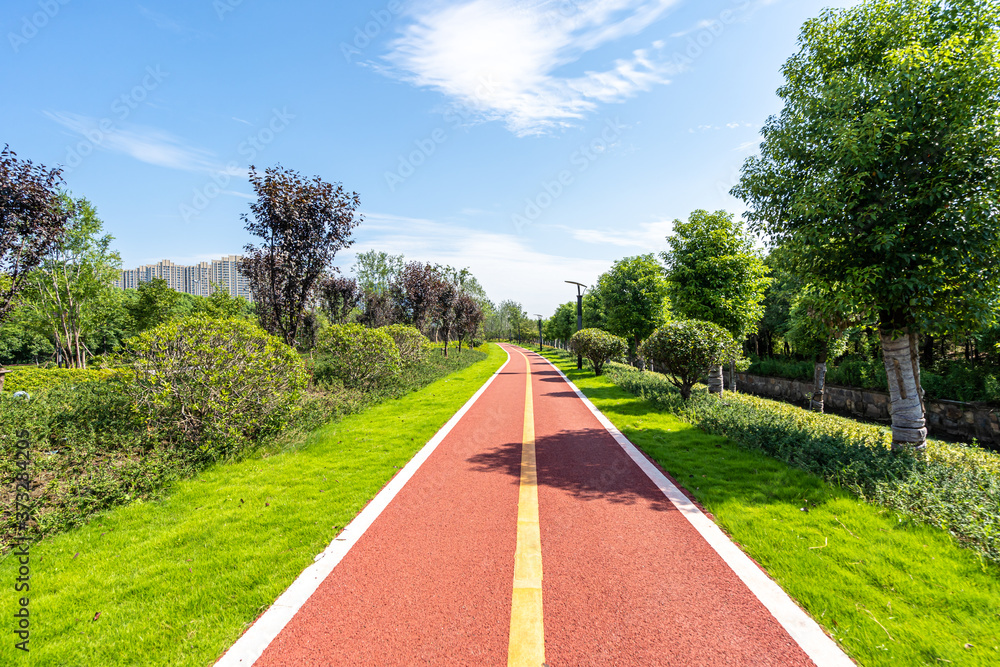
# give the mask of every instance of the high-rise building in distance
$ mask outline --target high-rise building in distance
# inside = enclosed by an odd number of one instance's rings
[[[199,296],[207,296],[217,289],[227,292],[232,296],[245,298],[252,301],[247,279],[237,269],[242,256],[230,255],[217,260],[202,262],[192,266],[178,265],[169,260],[163,260],[157,263],[123,271],[120,279],[113,282],[114,287],[125,289],[134,289],[141,283],[160,278],[166,281],[169,287],[177,291]]]

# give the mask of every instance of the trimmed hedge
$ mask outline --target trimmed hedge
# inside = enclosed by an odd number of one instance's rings
[[[626,341],[622,338],[609,333],[600,329],[592,328],[579,331],[572,336],[569,342],[570,349],[576,354],[581,355],[592,362],[595,375],[601,376],[605,363],[612,359],[623,357],[628,349]]]
[[[76,384],[59,384],[28,399],[14,397],[6,392],[0,394],[0,553],[5,552],[17,530],[17,522],[14,512],[14,480],[18,472],[14,455],[18,431],[27,430],[31,447],[31,462],[27,471],[32,489],[32,522],[28,524],[27,537],[35,539],[84,523],[94,513],[138,499],[153,497],[173,481],[190,475],[197,465],[196,458],[184,450],[160,446],[135,416],[129,399],[114,382],[91,382]]]
[[[9,369],[5,377],[4,392],[10,392],[25,391],[33,395],[63,384],[81,384],[87,382],[105,380],[114,376],[117,371],[108,369],[69,369],[55,368],[51,369],[37,368],[16,368]]]
[[[642,371],[620,364],[608,364],[607,377],[622,389],[648,400],[657,408],[673,413],[709,433],[726,436],[745,449],[756,450],[843,486],[867,501],[907,513],[921,521],[949,531],[961,543],[993,561],[1000,562],[1000,456],[973,446],[930,441],[924,458],[910,452],[892,453],[890,432],[885,428],[859,423],[846,418],[812,412],[788,404],[739,393],[727,393],[724,399],[699,391],[687,403],[662,375]]]
[[[682,397],[688,399],[695,384],[709,372],[710,368],[718,366],[731,359],[741,356],[740,346],[730,333],[718,325],[711,322],[696,320],[680,320],[670,322],[656,330],[639,348],[639,354],[667,371],[671,383],[679,389]]]
[[[403,366],[410,366],[418,364],[424,360],[431,346],[429,339],[414,327],[400,324],[393,324],[378,329],[388,334],[395,342],[399,352],[400,360]]]
[[[385,330],[368,328],[359,324],[332,325],[321,332],[316,350],[321,356],[315,366],[314,377],[320,383],[335,378],[348,387],[369,390],[388,384],[398,377],[402,367],[400,351],[393,337]]]
[[[119,381],[121,391],[132,399],[134,412],[163,440],[200,453],[210,459],[228,457],[248,448],[265,436],[282,430],[293,415],[308,381],[305,365],[295,350],[250,321],[237,319],[213,319],[203,316],[194,316],[165,323],[128,342],[122,361],[126,363]]]

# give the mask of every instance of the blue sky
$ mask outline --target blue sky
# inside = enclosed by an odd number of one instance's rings
[[[68,188],[94,202],[127,267],[164,259],[185,263],[239,252],[249,238],[240,219],[251,199],[246,169],[279,164],[359,191],[367,221],[356,231],[356,244],[335,263],[349,270],[355,253],[373,248],[472,269],[495,301],[513,297],[530,313],[548,314],[575,294],[565,279],[590,283],[617,258],[662,250],[672,222],[698,208],[743,210],[728,194],[744,159],[755,151],[765,118],[779,111],[780,66],[795,51],[800,25],[825,7],[857,4],[851,0],[400,0],[277,3],[260,0],[190,0],[94,3],[83,0],[6,0],[0,10],[4,38],[0,48],[0,139],[23,157],[48,165],[63,164]]]

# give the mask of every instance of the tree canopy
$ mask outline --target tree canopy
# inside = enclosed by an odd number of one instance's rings
[[[353,229],[364,220],[357,212],[360,202],[359,194],[347,192],[341,183],[330,184],[317,177],[305,179],[297,172],[279,167],[268,168],[262,175],[251,166],[250,179],[258,200],[251,204],[251,215],[242,215],[247,231],[261,239],[261,245],[247,244],[240,269],[248,278],[261,323],[266,330],[293,346],[318,280],[328,268],[338,251],[351,245]]]
[[[692,212],[688,222],[674,220],[674,234],[668,238],[669,250],[661,254],[667,269],[668,286],[667,290],[672,309],[681,317],[713,322],[724,328],[741,341],[756,327],[763,314],[764,291],[770,281],[767,268],[742,225],[732,214],[722,211],[712,213],[702,210]]]
[[[992,315],[1000,287],[1000,226],[996,221],[1000,192],[1000,53],[996,33],[1000,20],[997,3],[986,0],[872,0],[847,10],[829,10],[803,27],[800,50],[782,68],[786,82],[778,91],[786,106],[765,123],[760,156],[748,159],[733,194],[748,202],[747,220],[790,253],[797,268],[807,280],[843,281],[840,298],[866,305],[881,316],[883,326],[899,333],[910,328],[935,332],[975,328]]]
[[[616,262],[611,269],[598,279],[599,293],[603,301],[606,329],[628,341],[630,354],[634,356],[641,341],[648,337],[663,321],[663,304],[667,291],[663,268],[653,254],[624,258]]]
[[[59,242],[70,214],[62,204],[60,189],[63,183],[60,169],[50,169],[19,158],[6,145],[0,152],[0,322],[15,305],[15,298],[24,285],[25,278]]]
[[[766,121],[760,155],[748,159],[733,194],[747,201],[750,225],[787,251],[805,281],[841,285],[828,299],[846,304],[859,304],[878,316],[883,354],[892,402],[894,446],[924,446],[926,432],[916,335],[978,329],[993,320],[1000,291],[1000,227],[996,219],[1000,195],[1000,6],[992,0],[870,0],[849,9],[826,11],[803,27],[799,51],[783,67],[785,83],[777,92],[785,103],[782,112]]]

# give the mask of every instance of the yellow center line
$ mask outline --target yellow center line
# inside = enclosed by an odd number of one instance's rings
[[[517,535],[508,656],[508,667],[541,667],[545,661],[542,595],[542,562],[539,523],[534,422],[530,363],[524,353],[527,375],[517,527]]]

